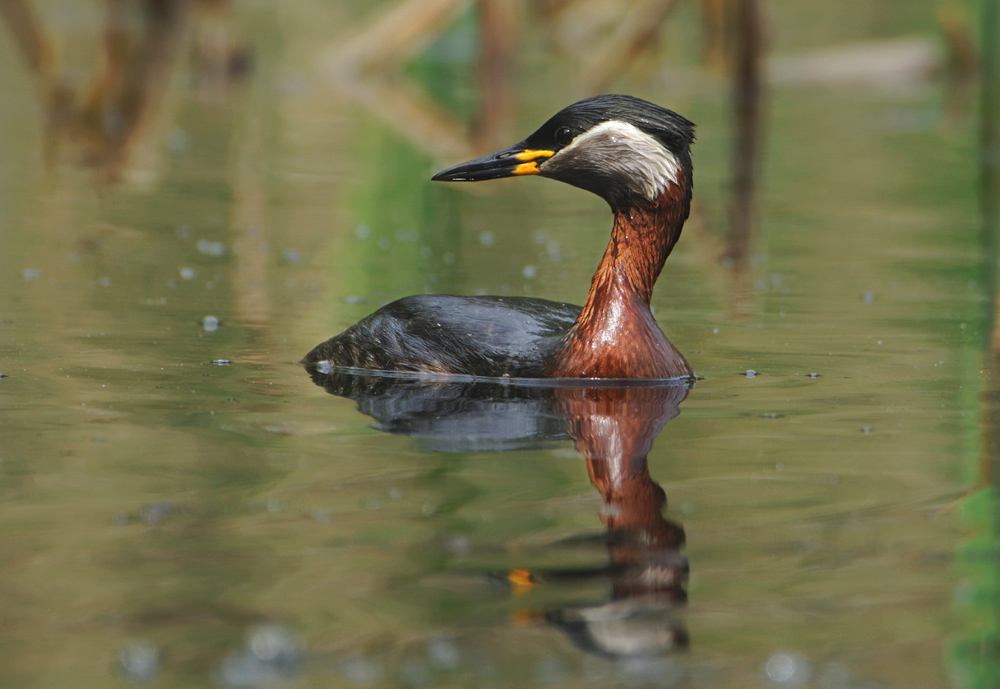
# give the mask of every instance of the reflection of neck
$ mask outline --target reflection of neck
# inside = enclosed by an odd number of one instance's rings
[[[683,531],[676,525],[665,520],[660,512],[666,506],[666,497],[661,487],[652,480],[649,474],[645,456],[632,461],[625,472],[620,471],[622,467],[613,462],[598,460],[588,460],[587,465],[591,481],[601,494],[606,506],[602,519],[609,531],[620,535],[639,536],[646,545],[661,548],[678,548],[683,542]]]
[[[677,413],[677,406],[687,393],[686,387],[662,388],[580,389],[567,388],[558,391],[560,412],[566,419],[577,449],[586,459],[591,481],[606,503],[601,519],[609,530],[611,561],[629,572],[638,568],[646,573],[638,578],[627,575],[616,577],[615,590],[618,597],[652,593],[665,594],[672,600],[683,599],[684,572],[677,552],[684,542],[684,532],[681,526],[665,519],[661,512],[667,502],[665,494],[649,475],[647,457],[653,442],[665,423]]]
[[[616,210],[611,239],[594,277],[585,305],[557,356],[555,377],[648,378],[664,378],[690,376],[692,372],[687,362],[662,333],[649,308],[654,285],[670,252],[679,237],[688,209],[683,186],[669,185],[654,203],[645,207]]]

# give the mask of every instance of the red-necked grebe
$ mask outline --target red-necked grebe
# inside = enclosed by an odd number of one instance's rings
[[[501,151],[446,169],[432,178],[441,181],[479,181],[512,176],[541,175],[596,193],[607,201],[615,215],[611,239],[596,271],[584,307],[525,297],[418,295],[394,301],[309,352],[303,360],[306,365],[499,377],[556,378],[669,378],[693,376],[691,367],[658,326],[649,308],[653,286],[689,215],[692,190],[691,146],[695,126],[682,116],[647,101],[624,95],[605,95],[582,100],[563,109],[522,142]]]

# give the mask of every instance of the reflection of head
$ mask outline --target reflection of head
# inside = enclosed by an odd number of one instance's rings
[[[546,613],[546,619],[562,631],[584,652],[611,658],[657,655],[688,647],[688,635],[683,622],[675,613],[686,601],[687,559],[679,552],[685,540],[683,527],[662,517],[667,495],[648,473],[647,454],[666,422],[678,414],[678,405],[687,396],[688,386],[558,390],[558,408],[565,417],[577,448],[585,457],[591,481],[605,502],[601,517],[607,529],[607,548],[611,564],[608,573],[612,588],[612,599],[598,604],[563,608]]]
[[[675,606],[666,606],[654,601],[633,598],[589,606],[559,609],[546,614],[546,620],[565,634],[576,647],[589,654],[613,659],[658,655],[688,648],[689,637],[682,619],[675,615]]]

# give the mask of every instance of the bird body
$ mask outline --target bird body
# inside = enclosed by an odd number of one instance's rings
[[[546,378],[544,364],[559,347],[562,339],[575,322],[580,312],[579,306],[533,298],[488,296],[468,297],[448,295],[416,295],[403,298],[389,304],[352,326],[343,333],[319,345],[306,356],[305,363],[329,362],[337,366],[382,370],[409,371],[442,374],[457,373],[487,377]]]
[[[418,295],[394,301],[307,353],[303,364],[498,377],[549,378],[669,378],[693,376],[691,367],[658,326],[649,307],[653,287],[689,213],[692,187],[691,145],[694,125],[675,113],[638,98],[611,95],[586,99],[563,109],[526,140],[500,152],[447,169],[433,178],[442,181],[477,181],[510,176],[537,175],[550,177],[598,194],[608,202],[615,216],[612,235],[583,307],[531,298]]]

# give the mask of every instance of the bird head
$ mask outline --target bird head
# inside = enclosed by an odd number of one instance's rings
[[[653,203],[672,186],[682,189],[685,200],[689,204],[692,182],[690,147],[694,139],[694,124],[676,113],[644,100],[624,95],[603,95],[582,100],[563,109],[522,142],[492,154],[451,167],[431,178],[438,181],[478,181],[514,176],[538,175],[558,180],[597,194],[606,200],[614,210],[623,210]]]

